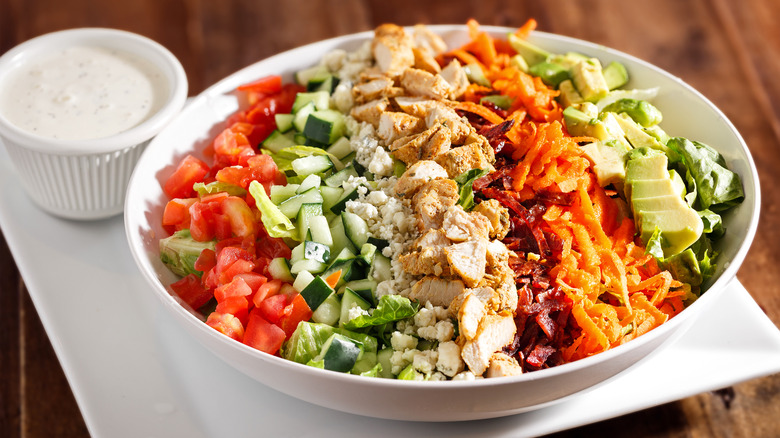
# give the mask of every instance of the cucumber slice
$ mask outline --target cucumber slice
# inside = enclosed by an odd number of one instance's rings
[[[349,249],[354,255],[356,248],[346,235],[343,221],[340,216],[337,216],[331,224],[330,230],[333,241],[333,245],[331,247],[331,252],[338,254],[344,249]]]
[[[343,213],[346,207],[346,203],[351,200],[355,200],[359,197],[359,193],[357,188],[356,188],[348,192],[345,191],[340,199],[332,206],[331,205],[330,211],[335,214],[339,214]]]
[[[329,295],[312,314],[311,320],[317,323],[327,324],[333,326],[339,321],[340,315],[341,304],[339,296],[334,292]]]
[[[331,267],[337,264],[353,260],[356,256],[354,252],[349,248],[343,248],[333,260],[332,259]]]
[[[304,254],[305,244],[301,243],[292,248],[291,252],[291,256],[289,261],[290,265],[294,264],[294,263],[304,259]]]
[[[339,159],[342,160],[347,156],[353,152],[351,146],[349,139],[346,137],[339,137],[333,144],[327,148],[327,151]]]
[[[328,247],[332,246],[333,242],[330,228],[325,216],[317,216],[309,218],[309,231],[311,234],[311,240],[327,246]]]
[[[392,279],[392,271],[391,262],[389,258],[384,256],[380,253],[376,253],[372,264],[369,273],[368,278],[377,282],[380,282]]]
[[[297,184],[289,184],[285,186],[279,185],[275,185],[271,186],[269,198],[274,204],[278,205],[287,199],[298,194],[297,189],[298,191],[299,185]]]
[[[377,285],[376,281],[369,279],[362,279],[360,280],[349,281],[345,285],[345,287],[350,289],[364,300],[369,303],[376,304],[376,297],[375,293]]]
[[[290,267],[287,260],[282,257],[277,257],[270,262],[268,266],[268,271],[272,278],[288,283],[292,283],[295,279],[290,271]]]
[[[339,78],[329,72],[324,74],[320,74],[310,79],[307,85],[307,91],[324,91],[330,94],[334,91],[339,82]]]
[[[280,132],[285,133],[289,131],[293,128],[293,121],[295,117],[293,114],[284,114],[278,113],[274,115],[277,128]]]
[[[306,203],[302,204],[297,216],[297,224],[296,224],[299,240],[302,241],[306,240],[309,229],[309,222],[312,217],[318,216],[322,216],[322,203]]]
[[[307,121],[309,115],[316,111],[316,107],[313,102],[309,102],[297,110],[294,114],[293,127],[300,133],[302,133]],[[296,143],[301,144],[305,141],[305,135],[300,138],[296,137],[295,138]],[[303,141],[300,141],[302,137]]]
[[[330,256],[330,248],[326,245],[313,241],[306,240],[304,243],[304,258],[309,260],[313,260],[317,261],[321,263],[328,263]]]
[[[321,185],[319,189],[323,199],[323,210],[326,214],[331,211],[331,209],[340,199],[343,194],[344,190],[340,187],[332,187],[325,185]]]
[[[375,367],[377,363],[377,354],[372,352],[364,352],[362,356],[356,363],[350,372],[358,375],[367,371],[369,371]]]
[[[313,188],[304,193],[293,196],[283,201],[279,206],[279,210],[286,216],[291,219],[297,217],[300,209],[303,204],[307,203],[312,204],[310,203],[322,204],[322,196],[317,188]]]
[[[356,178],[360,176],[353,165],[348,165],[343,169],[337,172],[325,179],[325,185],[329,187],[338,188],[342,187],[343,183],[351,177],[355,177]]]
[[[358,307],[366,311],[368,311],[371,307],[370,303],[350,288],[346,287],[341,298],[341,312],[339,322],[339,327],[343,328],[346,323],[350,320],[350,309],[354,307]]]
[[[377,352],[377,362],[382,365],[379,375],[383,378],[396,378],[392,373],[392,367],[391,358],[393,354],[393,348],[387,347]]]
[[[305,258],[292,264],[290,271],[292,275],[297,275],[303,272],[308,272],[312,274],[318,274],[324,272],[327,267],[327,264],[319,262],[315,260],[305,259]]]
[[[292,285],[295,290],[300,293],[302,291],[313,281],[315,277],[310,272],[306,271],[302,271],[297,274],[295,280]]]
[[[314,311],[326,300],[328,296],[335,292],[323,279],[320,275],[311,280],[308,284],[300,293],[307,303],[312,311]]]
[[[322,178],[318,175],[314,174],[311,174],[304,179],[301,183],[299,187],[296,191],[297,195],[303,193],[314,187],[320,188],[322,182]]]
[[[362,353],[362,348],[349,338],[340,334],[336,333],[326,340],[320,352],[313,360],[314,362],[322,361],[325,369],[345,373],[350,371],[355,365]]]
[[[338,111],[326,109],[313,112],[309,116],[304,127],[303,132],[306,137],[310,139],[323,144],[330,145],[345,134],[346,130],[345,118],[343,114]]]
[[[295,73],[295,78],[296,82],[300,85],[307,86],[309,82],[314,78],[324,75],[329,74],[328,69],[323,65],[316,65],[311,67],[303,69]]]
[[[367,241],[369,234],[367,223],[359,216],[353,213],[344,210],[341,215],[344,226],[345,234],[356,248],[361,248]]]
[[[267,149],[272,152],[277,153],[283,149],[292,146],[296,144],[294,140],[292,132],[283,133],[279,130],[273,130],[269,136],[261,143],[261,147]]]
[[[304,107],[311,103],[315,104],[314,105],[316,111],[328,110],[330,102],[330,93],[325,91],[314,91],[312,92],[305,92],[297,94],[292,107],[292,113],[296,114]]]
[[[384,239],[374,238],[376,237],[369,236],[367,243],[373,244],[377,249],[380,252],[386,247],[390,244],[389,243],[388,241]],[[324,204],[324,199],[323,202]]]
[[[306,176],[318,173],[323,173],[331,169],[334,165],[330,158],[326,155],[309,155],[309,156],[298,158],[292,161],[291,165],[297,175]]]

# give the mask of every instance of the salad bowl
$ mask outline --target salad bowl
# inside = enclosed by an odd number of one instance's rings
[[[167,235],[160,222],[166,201],[161,185],[175,169],[175,164],[189,153],[203,158],[203,150],[225,126],[226,119],[243,105],[236,89],[239,85],[267,75],[278,74],[290,82],[295,72],[315,64],[324,53],[337,48],[353,50],[372,37],[374,32],[364,32],[311,44],[272,57],[249,66],[218,82],[198,96],[152,141],[140,159],[129,184],[125,208],[126,236],[134,258],[149,287],[137,293],[152,293],[158,297],[167,315],[210,351],[231,366],[264,384],[288,395],[322,406],[350,413],[380,418],[419,421],[457,421],[499,417],[537,409],[560,401],[579,392],[589,390],[617,375],[682,335],[709,306],[727,292],[726,285],[734,279],[755,234],[759,215],[760,195],[756,170],[748,148],[732,124],[711,102],[681,80],[645,62],[620,52],[576,39],[533,31],[530,41],[553,53],[578,52],[600,58],[602,62],[619,61],[628,69],[630,81],[626,88],[660,88],[653,102],[664,114],[663,129],[670,134],[695,139],[712,146],[724,156],[730,168],[742,177],[745,199],[740,205],[723,216],[727,231],[715,248],[719,253],[717,272],[702,289],[707,291],[684,311],[656,329],[626,344],[578,361],[517,376],[469,381],[417,382],[363,377],[327,371],[292,362],[259,351],[230,339],[208,326],[166,286],[178,279],[160,260],[158,242]],[[468,36],[466,25],[429,26],[452,47],[466,43]],[[513,29],[483,26],[484,30],[496,36],[504,35]]]

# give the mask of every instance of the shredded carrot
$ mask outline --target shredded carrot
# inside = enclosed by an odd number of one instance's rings
[[[498,124],[504,122],[504,119],[494,112],[485,106],[474,103],[474,102],[463,101],[456,104],[456,108],[476,114],[493,124]]]
[[[514,32],[514,35],[522,39],[527,39],[530,34],[537,26],[537,21],[534,19],[529,19],[520,27]]]
[[[595,354],[647,333],[681,311],[688,296],[685,285],[673,279],[670,272],[660,269],[656,261],[634,237],[636,232],[633,220],[622,213],[613,192],[608,192],[597,184],[590,162],[584,155],[578,143],[593,140],[588,138],[572,138],[562,124],[562,110],[556,99],[559,92],[546,86],[540,78],[532,76],[512,66],[508,59],[514,52],[506,41],[495,39],[480,30],[476,20],[468,20],[470,42],[445,54],[466,64],[476,63],[482,67],[492,87],[471,85],[456,108],[476,114],[495,125],[509,119],[515,121],[505,135],[511,144],[511,156],[515,163],[509,172],[512,190],[520,201],[529,200],[542,191],[572,195],[574,200],[570,205],[550,204],[541,219],[545,230],[561,241],[557,263],[550,271],[556,283],[573,303],[570,317],[582,332],[561,352],[565,360],[574,360]],[[478,103],[479,98],[492,91],[513,98],[505,119]],[[537,22],[531,18],[513,34],[525,40],[536,27]]]

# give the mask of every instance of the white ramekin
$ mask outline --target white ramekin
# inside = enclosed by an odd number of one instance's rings
[[[39,136],[21,129],[13,124],[0,113],[0,137],[20,177],[21,184],[37,204],[46,211],[62,218],[85,220],[105,218],[122,213],[127,185],[136,162],[149,142],[182,108],[187,98],[188,86],[184,69],[174,55],[164,47],[150,39],[130,32],[101,28],[80,28],[46,34],[27,41],[11,49],[0,57],[0,82],[5,81],[11,71],[40,56],[72,46],[96,46],[129,52],[148,60],[160,70],[168,82],[168,94],[160,110],[140,124],[126,131],[107,137],[84,140],[60,140]]]

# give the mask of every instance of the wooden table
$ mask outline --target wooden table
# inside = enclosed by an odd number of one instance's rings
[[[780,324],[780,272],[775,265],[780,259],[780,191],[772,189],[780,169],[780,38],[774,19],[780,16],[780,2],[769,0],[730,1],[726,0],[656,0],[652,2],[589,0],[551,2],[482,0],[478,2],[442,1],[334,0],[330,1],[152,0],[98,2],[82,0],[0,0],[0,54],[31,37],[60,29],[91,26],[119,28],[145,35],[165,45],[180,59],[188,75],[191,96],[242,67],[273,54],[316,40],[371,29],[385,21],[406,25],[418,23],[462,23],[473,17],[483,24],[518,26],[531,16],[538,20],[540,30],[586,39],[635,55],[681,77],[718,105],[742,133],[752,152],[764,187],[761,221],[756,240],[737,277],[776,324]],[[89,435],[77,406],[4,240],[0,244],[0,437],[80,437]],[[561,436],[767,437],[780,435],[780,375],[774,375],[556,435]]]

